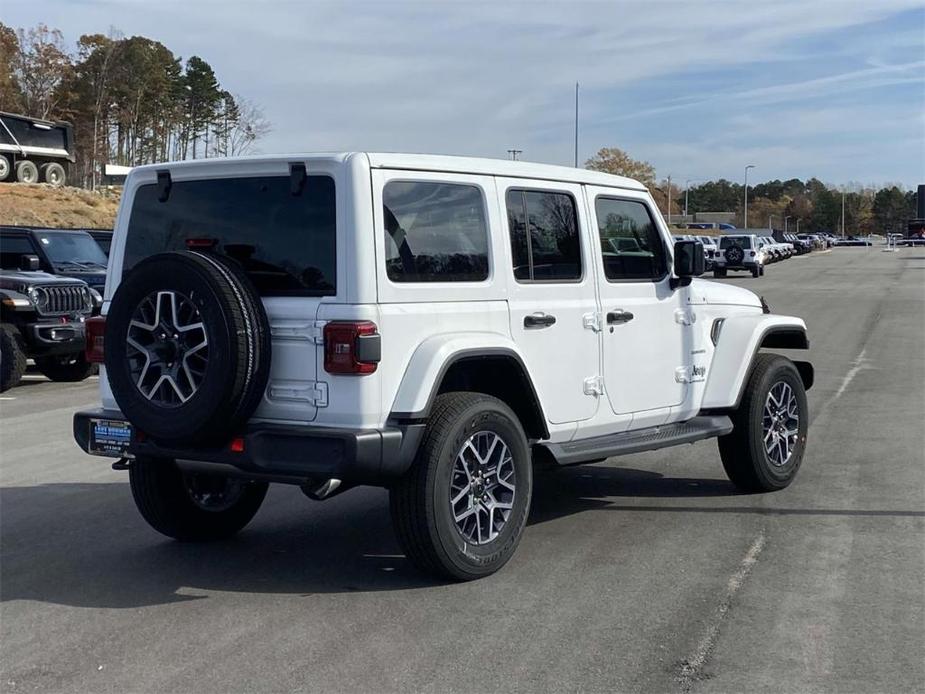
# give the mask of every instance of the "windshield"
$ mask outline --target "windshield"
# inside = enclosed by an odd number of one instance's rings
[[[733,245],[737,245],[742,248],[751,248],[751,241],[750,237],[723,237],[720,241],[720,249],[727,249]]]
[[[96,269],[105,269],[107,264],[107,257],[90,235],[84,232],[38,232],[35,237],[54,266],[78,266]]]

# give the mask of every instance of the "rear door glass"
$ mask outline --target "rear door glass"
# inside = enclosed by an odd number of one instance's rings
[[[157,185],[152,184],[139,187],[134,197],[123,263],[123,274],[129,272],[139,261],[156,253],[208,246],[215,252],[237,260],[262,295],[328,296],[336,293],[336,225],[335,182],[330,176],[309,175],[301,194],[292,195],[289,176],[254,177],[185,181],[173,181],[167,202],[159,202]]]
[[[4,235],[0,240],[0,265],[4,269],[20,269],[22,255],[33,255],[37,254],[32,242],[28,237],[22,236],[8,236]]]
[[[383,211],[385,220],[387,277],[393,282],[469,282],[487,280],[489,273],[488,232],[483,194],[478,186],[438,182],[397,180],[386,183],[383,192]]]

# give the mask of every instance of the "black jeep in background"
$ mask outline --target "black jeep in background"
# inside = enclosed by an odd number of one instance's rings
[[[85,320],[99,309],[100,301],[86,283],[78,279],[56,276],[38,271],[38,260],[35,255],[28,254],[21,256],[21,270],[0,270],[0,393],[20,383],[30,357],[44,375],[55,381],[81,381],[95,372],[95,365],[87,362],[85,356]],[[7,253],[4,245],[1,252]]]
[[[87,231],[74,229],[55,229],[1,225],[0,230],[0,267],[4,270],[17,270],[21,268],[20,258],[25,255],[33,255],[38,258],[40,270],[48,274],[76,278],[85,282],[102,295],[105,283],[108,258],[99,241]],[[108,249],[108,242],[111,238],[111,231],[94,230]]]

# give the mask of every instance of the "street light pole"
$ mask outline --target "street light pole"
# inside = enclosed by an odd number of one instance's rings
[[[745,168],[745,187],[744,210],[744,228],[748,230],[748,170],[755,167],[755,165],[747,165]]]
[[[773,215],[769,214],[768,217],[768,229],[773,232]]]
[[[575,89],[575,126],[574,131],[574,167],[578,169],[578,155],[579,133],[579,84],[576,80]]]
[[[522,150],[516,149],[508,149],[507,152],[511,155],[511,159],[515,161],[516,161],[518,157],[522,152]]]
[[[792,217],[788,215],[789,216],[785,216],[784,221],[785,225],[784,234],[788,233],[788,220]]]
[[[842,193],[842,203],[841,218],[842,236],[844,240],[845,234],[845,191],[843,188]]]

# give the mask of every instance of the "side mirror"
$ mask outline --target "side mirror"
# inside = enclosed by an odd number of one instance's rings
[[[677,241],[674,246],[674,273],[676,277],[682,280],[688,280],[693,277],[699,276],[703,274],[705,270],[705,259],[702,242],[696,241],[686,241]],[[682,285],[688,282],[678,282],[677,284]]]
[[[40,261],[38,255],[28,254],[24,254],[20,256],[20,265],[19,263],[20,270],[27,271],[38,271],[40,268]]]

